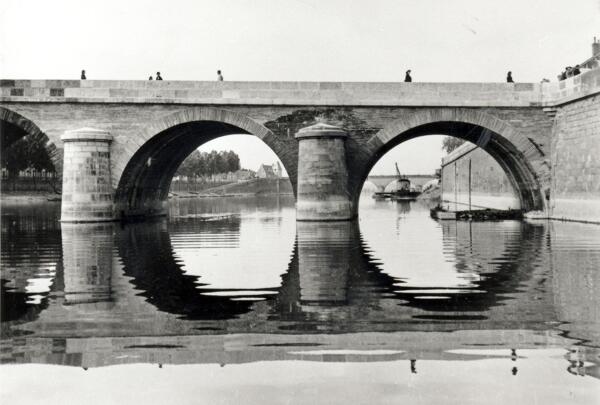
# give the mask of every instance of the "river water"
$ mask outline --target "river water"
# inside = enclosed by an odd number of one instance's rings
[[[273,197],[171,200],[169,219],[133,224],[59,225],[59,204],[2,205],[1,264],[2,269],[0,397],[1,403],[85,404],[130,403],[284,403],[367,404],[409,401],[414,404],[585,404],[600,403],[600,225],[545,221],[437,222],[429,217],[428,208],[418,202],[375,202],[367,196],[361,200],[359,222],[296,223],[293,197]]]

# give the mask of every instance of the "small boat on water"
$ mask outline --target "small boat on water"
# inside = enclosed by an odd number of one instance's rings
[[[389,192],[377,192],[373,194],[373,198],[377,200],[389,199],[393,201],[398,201],[415,200],[422,192],[411,186],[410,179],[406,176],[401,175],[396,162],[396,171],[398,177],[396,181],[398,186],[396,190]]]

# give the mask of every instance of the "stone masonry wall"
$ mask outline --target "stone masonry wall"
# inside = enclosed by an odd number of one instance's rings
[[[578,100],[562,106],[558,109],[554,125],[551,157],[552,165],[552,186],[550,204],[550,214],[552,218],[595,222],[600,223],[600,94],[587,98]]]
[[[435,118],[441,112],[454,112],[458,115],[481,114],[501,122],[509,130],[525,138],[522,145],[530,163],[536,167],[544,168],[544,159],[549,158],[552,121],[541,107],[487,107],[457,108],[451,107],[357,106],[225,105],[201,105],[87,102],[83,103],[43,103],[12,102],[1,104],[6,108],[16,112],[38,125],[60,152],[57,159],[62,161],[63,145],[59,138],[65,131],[85,127],[89,127],[107,131],[112,135],[111,154],[111,171],[113,192],[117,189],[127,164],[139,148],[159,132],[152,129],[179,126],[187,121],[183,118],[198,116],[194,111],[210,108],[226,111],[244,117],[240,122],[251,122],[272,131],[261,139],[275,151],[285,167],[295,190],[298,158],[298,141],[293,137],[297,130],[321,120],[341,127],[349,133],[345,144],[348,172],[348,188],[351,198],[357,199],[363,184],[373,164],[373,159],[405,139],[401,136],[391,139],[384,146],[372,141],[378,132],[394,126],[394,122],[413,122],[416,116],[430,115]],[[182,130],[182,135],[192,141],[203,134]],[[544,174],[539,179],[541,189],[549,188],[549,177]],[[173,119],[176,115],[180,120]]]
[[[472,209],[476,210],[489,208],[494,209],[521,209],[519,196],[501,166],[485,151],[470,143],[465,143],[444,159],[442,170],[442,204],[444,208],[451,211]],[[469,209],[469,162],[471,162],[471,205]]]
[[[279,106],[209,105],[204,107],[220,108],[243,114],[270,129],[277,136],[275,141],[282,144],[283,161],[290,176],[295,172],[295,161],[297,157],[297,142],[293,137],[296,131],[315,122],[317,117],[325,116],[328,122],[342,127],[348,131],[349,137],[346,146],[348,154],[356,162],[368,158],[360,153],[368,153],[367,143],[375,133],[396,120],[409,121],[415,114],[424,110],[439,110],[445,107],[394,107],[378,106],[374,107],[306,106]],[[60,137],[64,131],[85,127],[90,127],[109,131],[113,137],[112,152],[113,166],[117,160],[124,158],[129,146],[139,143],[145,128],[171,114],[195,108],[201,106],[169,104],[48,103],[43,105],[31,103],[2,103],[3,107],[21,114],[39,126],[42,131],[49,137],[51,143],[55,145],[62,151],[62,143]],[[473,108],[482,113],[490,115],[506,122],[532,140],[546,154],[550,154],[551,121],[540,108],[506,107]],[[119,174],[113,170],[113,175]],[[112,185],[116,185],[115,178]],[[354,162],[349,162],[354,167]]]

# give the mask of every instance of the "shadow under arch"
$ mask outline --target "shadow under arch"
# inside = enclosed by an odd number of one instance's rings
[[[396,120],[381,130],[368,141],[368,146],[371,150],[371,157],[351,174],[351,191],[357,205],[361,189],[372,168],[382,156],[396,146],[406,141],[423,136],[432,135],[445,135],[460,138],[473,143],[488,153],[497,161],[504,171],[520,199],[521,206],[525,211],[544,210],[545,203],[540,182],[549,177],[549,168],[543,164],[544,153],[528,138],[506,122],[486,113],[473,110],[456,108],[416,113],[408,119]]]
[[[30,136],[35,140],[43,145],[55,167],[56,173],[62,177],[62,149],[59,149],[37,125],[29,119],[18,113],[4,107],[0,106],[0,144],[3,155],[14,142],[26,136]]]
[[[207,107],[200,107],[186,110],[169,115],[148,125],[139,136],[135,137],[121,150],[114,153],[113,175],[115,191],[115,208],[117,218],[166,215],[166,205],[170,183],[176,171],[185,158],[201,145],[219,137],[236,134],[244,134],[258,137],[279,157],[289,176],[295,194],[296,190],[296,173],[297,159],[271,131],[262,125],[242,114],[227,110]]]

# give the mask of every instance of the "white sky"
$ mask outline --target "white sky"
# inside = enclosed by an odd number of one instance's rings
[[[222,69],[226,80],[357,81],[402,81],[405,69],[412,68],[414,81],[504,81],[506,71],[511,70],[516,81],[538,82],[544,77],[554,80],[564,66],[577,64],[590,56],[593,36],[600,36],[600,0],[452,0],[379,0],[359,1],[337,0],[171,0],[167,1],[111,0],[88,2],[69,0],[2,0],[0,4],[0,77],[36,79],[63,78],[78,79],[81,68],[87,70],[88,79],[144,79],[159,70],[166,80],[214,80],[216,69]],[[411,152],[392,158],[415,169],[402,169],[412,173],[433,170],[439,162],[439,141],[424,138],[400,146],[397,150],[411,148]],[[266,163],[273,160],[262,147],[248,150]],[[243,153],[241,163],[256,170],[257,163]],[[426,149],[436,159],[424,159]],[[391,172],[394,168],[384,165],[381,170]],[[435,166],[424,165],[428,160],[435,161]]]

